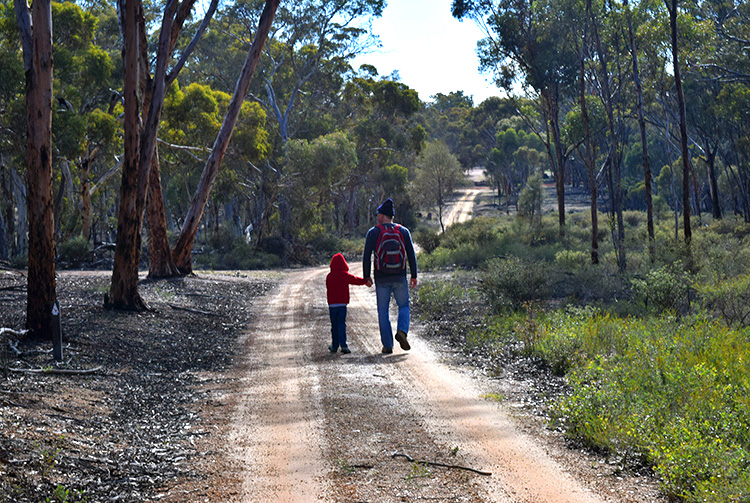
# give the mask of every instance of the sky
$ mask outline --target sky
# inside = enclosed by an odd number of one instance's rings
[[[431,101],[430,96],[439,93],[447,94],[459,90],[472,97],[476,106],[490,96],[499,96],[503,92],[488,81],[491,76],[482,74],[478,70],[479,62],[476,52],[476,43],[483,36],[480,30],[471,20],[459,21],[451,16],[451,0],[388,0],[382,16],[373,22],[373,34],[380,37],[382,48],[368,54],[357,57],[351,64],[355,69],[364,63],[374,65],[381,76],[388,76],[396,69],[399,73],[401,82],[418,92],[421,101]]]

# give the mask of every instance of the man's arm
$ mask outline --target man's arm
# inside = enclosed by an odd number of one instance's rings
[[[408,229],[402,226],[401,229],[404,239],[409,267],[411,275],[411,281],[412,287],[416,286],[417,270],[417,263],[416,256],[410,232]]]
[[[366,280],[371,278],[371,257],[375,247],[377,238],[376,233],[376,228],[374,227],[367,232],[363,256],[363,276]]]

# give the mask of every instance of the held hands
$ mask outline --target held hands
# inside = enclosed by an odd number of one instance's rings
[[[365,283],[367,287],[371,287],[373,285],[373,281],[370,277],[366,278],[366,283]]]

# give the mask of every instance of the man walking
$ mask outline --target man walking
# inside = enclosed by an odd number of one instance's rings
[[[411,289],[417,285],[417,262],[411,235],[407,228],[393,222],[394,214],[393,202],[389,197],[376,210],[377,225],[368,230],[365,245],[363,259],[363,277],[371,281],[371,258],[374,253],[374,273],[380,334],[384,353],[392,353],[394,342],[393,332],[389,316],[389,308],[391,297],[395,298],[398,307],[397,330],[395,338],[403,350],[409,350],[410,346],[407,340],[410,321],[409,283],[407,281],[406,265],[408,261],[411,276],[410,283]]]

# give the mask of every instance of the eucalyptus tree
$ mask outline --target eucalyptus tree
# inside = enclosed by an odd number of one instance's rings
[[[201,172],[212,145],[221,127],[223,115],[231,98],[229,94],[198,83],[192,83],[183,88],[176,81],[170,88],[165,99],[164,117],[160,127],[160,158],[163,163],[162,169],[168,212],[171,222],[180,218],[187,212],[192,194],[198,185]],[[269,155],[269,146],[265,112],[257,103],[246,101],[242,105],[236,127],[223,162],[224,169],[217,175],[217,188],[212,192],[211,203],[217,211],[220,204],[224,205],[229,215],[237,215],[246,198],[247,189],[252,183],[256,167]],[[213,222],[218,225],[218,218]],[[257,228],[257,221],[252,224]]]
[[[750,151],[747,147],[750,143],[750,87],[739,82],[733,82],[723,86],[717,97],[717,111],[720,118],[724,141],[718,153],[723,161],[724,175],[737,212],[742,214],[745,222],[750,222]]]
[[[104,9],[97,16],[73,3],[53,3],[53,18],[55,26],[53,40],[56,64],[55,81],[57,107],[53,114],[53,135],[56,159],[61,173],[61,182],[55,206],[56,220],[60,226],[61,210],[59,205],[65,186],[72,187],[75,178],[78,182],[78,203],[74,216],[80,212],[81,222],[74,221],[68,225],[72,228],[80,228],[80,233],[86,240],[90,240],[93,221],[92,212],[92,179],[110,163],[117,146],[115,107],[119,102],[120,94],[111,90],[118,87],[114,77],[117,65],[107,48],[96,44],[100,21],[116,16],[114,8]],[[68,169],[71,165],[76,168],[72,171]]]
[[[678,32],[679,0],[664,0],[666,6],[669,13],[669,18],[671,53],[673,73],[677,103],[680,145],[683,173],[683,224],[684,240],[687,246],[688,253],[690,253],[692,237],[690,198],[690,186],[689,182],[691,171],[688,143],[686,109],[681,68],[681,57],[679,47],[680,36]]]
[[[505,98],[491,97],[470,109],[464,120],[460,135],[457,155],[464,168],[481,167],[486,166],[490,153],[495,146],[497,134],[500,130],[498,125],[501,120],[508,118],[517,114],[515,101]]]
[[[464,95],[463,91],[455,91],[448,94],[438,93],[431,97],[433,101],[426,103],[423,112],[427,131],[432,141],[441,141],[447,145],[452,152],[456,153],[460,150],[461,134],[466,126],[466,121],[473,107],[473,100],[471,96]]]
[[[279,6],[280,0],[266,0],[259,22],[255,39],[249,51],[239,77],[220,129],[216,137],[210,154],[205,165],[173,251],[173,257],[177,266],[183,274],[192,273],[192,251],[199,224],[223,158],[227,150],[233,132],[241,112],[243,103],[246,96],[270,29],[276,12]]]
[[[697,3],[701,18],[711,21],[715,35],[715,44],[709,45],[710,51],[697,65],[708,75],[723,82],[739,82],[750,85],[750,62],[746,56],[750,46],[750,4],[743,0],[702,0]]]
[[[200,27],[175,64],[169,68],[182,28],[194,5],[196,0],[187,0],[181,3],[176,0],[169,0],[165,6],[159,31],[155,62],[152,76],[147,41],[147,27],[142,0],[118,0],[118,9],[124,45],[124,160],[122,172],[116,246],[112,278],[109,294],[105,298],[105,306],[131,310],[142,310],[146,307],[137,291],[138,273],[141,251],[141,231],[146,210],[147,199],[154,203],[161,203],[160,181],[152,168],[156,154],[157,136],[167,87],[180,71],[195,44],[202,34]],[[163,230],[166,223],[156,218],[152,227]],[[162,232],[162,248],[166,246],[166,232]],[[210,7],[206,15],[206,21],[214,14]],[[148,198],[149,187],[156,187],[152,192],[152,197]],[[160,256],[170,257],[166,252]],[[171,264],[167,264],[172,272]]]
[[[295,136],[298,129],[304,125],[297,111],[302,100],[302,107],[320,105],[321,101],[315,102],[315,78],[331,64],[345,63],[371,47],[374,41],[370,34],[369,25],[372,19],[381,15],[385,2],[381,0],[305,0],[298,2],[283,3],[279,8],[259,65],[259,79],[263,86],[253,86],[253,97],[264,105],[276,124],[279,137],[282,145]],[[247,43],[251,38],[263,2],[259,0],[239,0],[219,19],[226,30]],[[332,77],[338,72],[327,74]]]
[[[29,242],[27,288],[27,312],[26,327],[35,337],[52,337],[52,307],[56,300],[54,217],[52,203],[52,115],[53,81],[52,16],[51,0],[35,0],[31,7],[23,0],[15,0],[15,9],[21,42],[26,80],[27,142],[27,187],[29,218]]]
[[[540,159],[544,146],[536,134],[527,134],[522,128],[517,131],[511,126],[498,132],[496,139],[496,145],[490,153],[487,165],[487,171],[494,182],[497,190],[498,201],[505,194],[508,209],[510,207],[511,201],[522,188],[532,171],[541,164]]]
[[[611,204],[610,209],[615,225],[612,234],[613,242],[618,262],[618,267],[621,272],[626,270],[625,233],[623,214],[623,196],[621,166],[622,160],[622,147],[624,140],[623,93],[626,80],[621,69],[623,65],[622,57],[625,53],[619,18],[617,14],[608,2],[597,2],[586,0],[586,12],[590,25],[594,52],[598,65],[594,65],[596,77],[592,80],[595,84],[606,114],[607,120],[609,145],[607,158],[609,187]]]
[[[649,252],[652,262],[655,255],[654,245],[655,239],[653,208],[653,198],[651,158],[649,154],[645,114],[644,95],[639,60],[638,42],[636,38],[637,28],[634,23],[633,13],[627,0],[623,0],[623,7],[627,30],[629,51],[632,59],[632,71],[636,102],[636,112],[642,149],[641,156],[643,168],[647,218],[647,230],[649,242]]]
[[[445,232],[444,211],[447,203],[447,199],[454,192],[462,177],[462,170],[459,161],[450,151],[447,145],[439,141],[427,143],[417,160],[416,174],[413,183],[413,198],[418,200],[422,206],[429,209],[436,208],[441,231]]]
[[[289,234],[305,243],[316,236],[342,230],[350,220],[346,217],[350,209],[348,202],[348,189],[352,184],[351,175],[357,164],[356,145],[342,132],[327,134],[310,141],[304,139],[288,141],[285,151],[285,171],[287,178],[289,200],[295,209],[290,220],[284,223],[289,229]]]
[[[4,0],[0,3],[0,111],[0,188],[0,230],[3,234],[0,238],[5,244],[0,254],[4,260],[25,253],[26,249],[25,186],[16,167],[25,164],[24,159],[26,137],[23,133],[25,129],[25,116],[24,83],[25,75],[24,60],[19,54],[21,49],[16,18],[12,1]]]
[[[686,78],[685,87],[686,98],[692,106],[686,108],[693,143],[700,152],[699,158],[705,164],[710,206],[713,218],[718,220],[722,218],[722,205],[718,182],[718,169],[717,164],[719,148],[725,140],[718,98],[722,86],[720,82],[710,79],[698,78]]]
[[[415,120],[422,106],[417,92],[402,83],[386,79],[378,80],[369,75],[356,77],[347,83],[342,94],[342,101],[336,113],[346,129],[350,130],[356,143],[358,164],[351,177],[350,204],[370,208],[377,201],[389,195],[386,180],[390,179],[386,170],[395,165],[411,166],[423,147],[427,134],[425,128]],[[396,211],[403,217],[409,204],[404,198],[398,198]],[[359,210],[350,213],[353,217]]]
[[[521,82],[524,88],[537,94],[544,131],[539,133],[544,137],[548,155],[555,174],[560,234],[564,234],[565,222],[565,166],[569,147],[563,144],[560,132],[561,124],[561,109],[565,96],[571,93],[577,71],[576,57],[569,35],[568,22],[564,17],[569,13],[550,2],[522,0],[454,0],[452,6],[453,17],[473,19],[483,30],[485,37],[478,44],[481,68],[493,72],[497,85],[512,92],[515,82]]]

